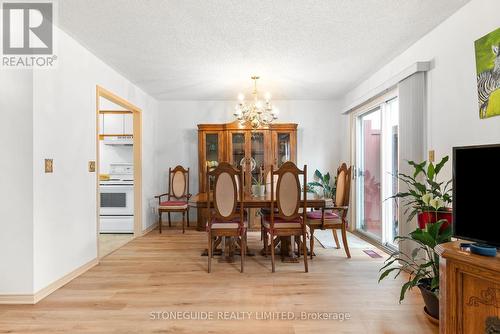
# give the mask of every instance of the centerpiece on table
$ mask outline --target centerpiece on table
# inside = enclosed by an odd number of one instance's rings
[[[409,223],[416,215],[419,226],[407,236],[398,236],[394,239],[398,242],[410,242],[414,247],[410,255],[402,251],[398,251],[394,253],[385,261],[385,265],[381,268],[379,282],[390,274],[395,273],[394,279],[405,271],[408,275],[408,281],[404,283],[401,289],[399,301],[403,301],[407,291],[415,286],[419,287],[425,303],[425,312],[434,319],[439,319],[439,256],[434,250],[436,245],[451,241],[451,227],[452,215],[449,206],[452,202],[451,189],[452,179],[442,183],[438,179],[438,175],[449,159],[447,155],[436,166],[431,162],[424,161],[420,163],[408,162],[414,169],[413,175],[399,174],[395,176],[406,185],[406,189],[391,197],[395,199],[400,199],[405,209],[404,213]]]
[[[265,184],[263,184],[263,176],[259,173],[260,174],[256,177],[258,178],[252,177],[253,182],[252,187],[252,194],[257,197],[261,197],[265,196]]]

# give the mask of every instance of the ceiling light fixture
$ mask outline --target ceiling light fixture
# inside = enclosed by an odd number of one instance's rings
[[[245,102],[245,97],[242,93],[238,94],[238,103],[235,107],[234,115],[241,124],[249,123],[254,130],[270,124],[278,118],[278,109],[271,104],[271,94],[267,92],[264,96],[264,100],[261,100],[258,95],[257,84],[258,76],[252,76],[251,79],[254,80],[254,90],[252,93],[253,101],[249,102]]]

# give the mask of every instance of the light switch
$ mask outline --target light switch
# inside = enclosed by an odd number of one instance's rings
[[[89,161],[88,164],[88,171],[91,172],[95,172],[96,170],[96,168],[95,161]]]
[[[53,173],[53,159],[45,159],[45,173]]]
[[[435,160],[435,151],[433,150],[429,150],[429,155],[428,159],[430,162],[434,162]]]

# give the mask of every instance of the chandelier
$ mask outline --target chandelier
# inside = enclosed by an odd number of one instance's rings
[[[278,109],[272,105],[270,93],[266,93],[263,101],[258,97],[257,84],[258,76],[252,76],[251,79],[254,80],[254,90],[252,93],[252,101],[245,101],[245,97],[241,92],[238,96],[239,101],[235,108],[234,115],[241,124],[249,123],[253,129],[256,129],[270,124],[277,119]]]

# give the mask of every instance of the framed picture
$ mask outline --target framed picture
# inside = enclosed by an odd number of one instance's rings
[[[476,60],[477,82],[479,109],[479,114],[481,119],[500,115],[500,28],[499,28],[475,41],[475,54]]]

